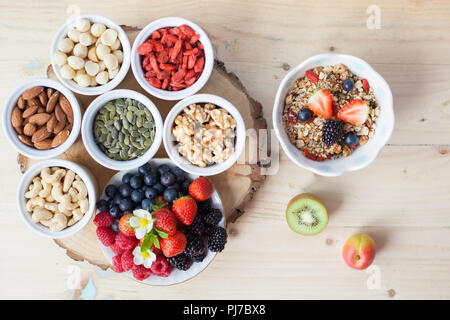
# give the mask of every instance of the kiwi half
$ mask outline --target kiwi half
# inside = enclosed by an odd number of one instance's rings
[[[305,193],[296,196],[288,203],[286,211],[286,219],[289,226],[292,230],[302,235],[315,235],[324,230],[328,223],[328,215],[327,210],[323,202],[318,198],[311,194]]]

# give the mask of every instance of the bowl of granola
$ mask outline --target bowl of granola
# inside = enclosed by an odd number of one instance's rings
[[[349,55],[333,54],[320,54],[306,60],[288,73],[280,84],[275,100],[272,117],[275,131],[283,149],[290,159],[299,166],[323,176],[339,176],[346,172],[357,170],[368,166],[377,156],[392,134],[394,125],[393,99],[389,85],[371,66],[361,59]]]
[[[195,175],[206,176],[215,175],[225,171],[233,165],[240,156],[245,146],[245,137],[246,131],[244,122],[238,110],[228,101],[221,97],[209,94],[198,94],[184,99],[177,103],[171,110],[165,120],[163,132],[163,140],[166,152],[174,163],[185,171]]]

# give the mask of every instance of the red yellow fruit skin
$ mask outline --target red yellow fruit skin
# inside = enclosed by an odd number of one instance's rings
[[[349,238],[346,242],[343,247],[343,258],[348,266],[354,269],[361,270],[365,269],[371,265],[375,257],[376,251],[376,246],[375,242],[369,235],[365,234],[355,234]]]

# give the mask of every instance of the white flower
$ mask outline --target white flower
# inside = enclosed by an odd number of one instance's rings
[[[151,251],[150,249],[146,251],[142,252],[141,253],[141,248],[142,247],[138,246],[133,250],[134,259],[133,260],[136,265],[143,265],[145,266],[143,267],[150,268],[153,263],[156,259],[156,254]]]
[[[133,217],[131,217],[129,221],[131,228],[132,226],[135,230],[135,235],[137,239],[142,239],[145,235],[147,233],[151,231],[153,227],[153,219],[151,214],[148,210],[139,209],[133,211]]]

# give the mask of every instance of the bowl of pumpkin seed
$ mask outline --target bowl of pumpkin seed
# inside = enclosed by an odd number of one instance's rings
[[[83,117],[81,132],[84,145],[91,157],[101,165],[114,170],[129,170],[140,166],[152,159],[160,147],[162,140],[163,121],[157,108],[151,100],[142,94],[132,90],[120,89],[111,91],[101,95],[91,102]]]

